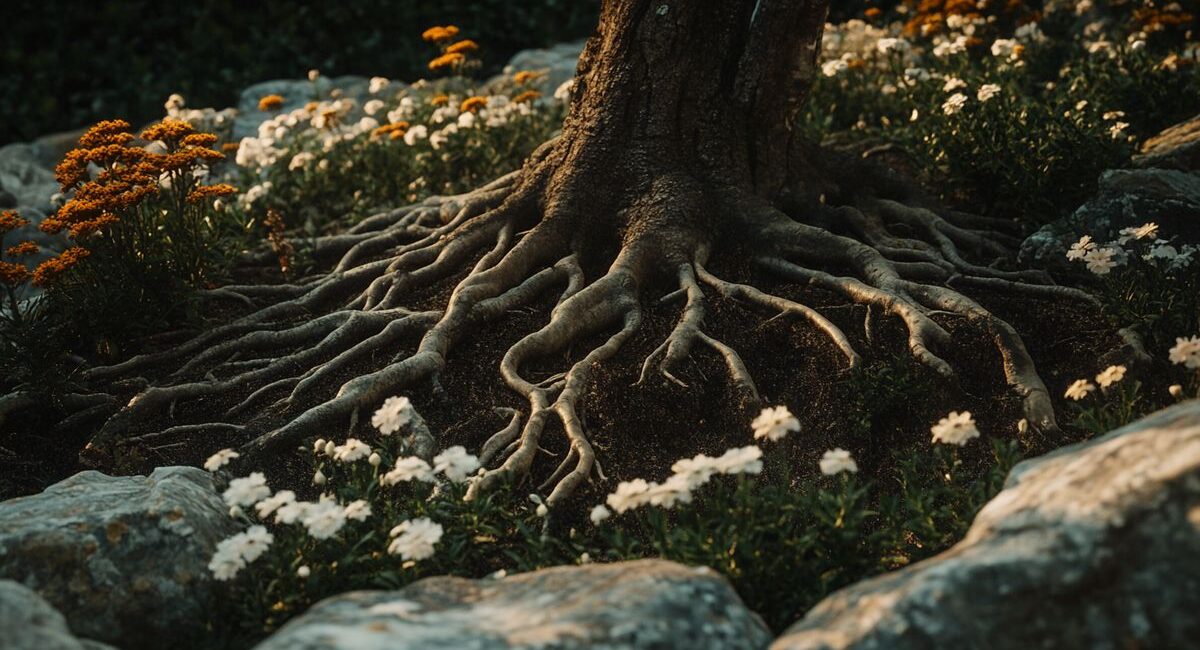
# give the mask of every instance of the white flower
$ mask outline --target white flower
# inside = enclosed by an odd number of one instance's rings
[[[1100,387],[1105,388],[1120,381],[1124,378],[1127,368],[1123,365],[1114,365],[1107,368],[1096,376],[1096,380]]]
[[[271,495],[271,490],[266,484],[265,476],[260,472],[253,472],[247,477],[233,479],[223,494],[223,499],[227,505],[249,506]]]
[[[1095,244],[1090,236],[1084,235],[1076,242],[1071,247],[1066,254],[1067,260],[1082,260],[1088,252],[1096,248]]]
[[[308,502],[294,502],[284,504],[278,508],[275,513],[275,523],[284,524],[292,524],[300,520],[304,515],[312,504]]]
[[[316,69],[310,69],[307,74],[309,81],[314,82],[320,77],[320,72]]]
[[[261,501],[255,505],[255,509],[259,517],[264,519],[283,506],[295,502],[295,492],[288,490],[281,490],[274,495]]]
[[[1125,116],[1125,112],[1121,111],[1108,111],[1103,114],[1102,118],[1106,121],[1114,121]]]
[[[1200,336],[1195,336],[1188,338],[1180,337],[1176,339],[1176,343],[1169,351],[1169,360],[1174,364],[1183,365],[1190,369],[1196,369],[1200,368]]]
[[[677,474],[672,476],[662,483],[651,483],[643,496],[646,503],[669,509],[680,503],[688,503],[692,501],[692,489],[687,476]]]
[[[457,123],[460,128],[473,128],[476,122],[476,116],[474,112],[469,111],[460,114],[457,120]]]
[[[591,510],[589,516],[594,525],[598,525],[612,515],[611,511],[603,505],[596,505]]]
[[[344,525],[346,521],[346,512],[336,501],[330,498],[322,497],[321,501],[308,504],[301,516],[300,521],[307,529],[309,534],[316,539],[326,539],[336,534]]]
[[[839,59],[832,59],[822,64],[822,73],[827,77],[832,77],[836,76],[841,72],[849,68],[846,61]]]
[[[275,540],[273,536],[264,526],[256,525],[226,541],[235,541],[242,558],[248,563],[252,562],[263,554]]]
[[[364,103],[363,108],[364,114],[372,116],[376,114],[385,107],[385,103],[381,100],[373,99]]]
[[[1000,93],[1001,89],[999,85],[995,84],[984,84],[977,90],[977,99],[981,102],[986,102],[988,101]]]
[[[965,105],[968,100],[967,96],[961,93],[955,93],[942,104],[942,109],[945,115],[953,115],[959,112]]]
[[[970,440],[981,435],[969,411],[963,412],[951,412],[947,417],[940,419],[938,423],[931,428],[934,443],[941,442],[961,446]]]
[[[998,57],[1008,57],[1012,56],[1015,50],[1017,43],[1014,39],[996,39],[993,43],[990,49],[992,55]]]
[[[704,454],[700,454],[692,458],[676,461],[671,468],[676,475],[687,477],[687,481],[693,489],[706,483],[712,475],[719,472],[715,459]]]
[[[819,463],[820,470],[825,475],[831,476],[843,472],[857,473],[858,469],[857,465],[849,452],[840,448],[836,448],[825,452]]]
[[[306,578],[310,576],[311,572],[310,568],[306,565],[302,565],[296,570],[296,575],[301,578]]]
[[[947,77],[942,89],[944,92],[949,93],[964,88],[967,86],[966,82],[959,78],[951,76],[952,77]]]
[[[434,457],[433,471],[443,474],[454,483],[463,483],[469,475],[479,468],[478,458],[467,453],[463,446],[454,446]]]
[[[1133,239],[1141,240],[1153,237],[1157,234],[1158,226],[1156,223],[1150,222],[1137,227],[1122,228],[1119,232],[1121,236],[1118,240],[1121,244]]]
[[[753,420],[752,425],[755,440],[765,438],[773,442],[783,439],[789,432],[801,430],[799,420],[794,417],[786,406],[764,408],[758,416]]]
[[[394,465],[394,469],[381,476],[381,483],[386,486],[394,485],[402,481],[417,480],[427,482],[434,482],[433,470],[426,461],[418,457],[397,458]]]
[[[335,447],[333,455],[334,460],[347,463],[356,461],[367,457],[371,454],[371,450],[370,446],[354,438],[350,438],[342,445]]]
[[[1044,40],[1045,36],[1036,22],[1032,22],[1021,26],[1015,30],[1014,35],[1019,41],[1039,41]]]
[[[389,79],[376,76],[378,77],[372,77],[369,82],[369,94],[376,94],[386,88],[390,83]]]
[[[291,171],[305,167],[315,159],[315,155],[311,152],[303,151],[293,156],[288,165],[288,170]]]
[[[185,104],[185,101],[182,95],[176,93],[170,95],[164,105],[164,107],[168,114],[172,114],[184,108]]]
[[[435,546],[440,540],[443,535],[443,527],[427,518],[419,518],[403,522],[392,529],[390,535],[393,539],[388,547],[388,553],[401,556],[403,560],[422,560],[433,556],[436,551]]]
[[[1097,275],[1105,275],[1118,265],[1116,258],[1116,250],[1111,247],[1104,247],[1091,250],[1084,255],[1083,259],[1087,264],[1088,270]]]
[[[225,581],[235,578],[237,573],[247,565],[236,549],[226,544],[230,540],[224,540],[218,544],[217,549],[207,566],[213,574],[215,579],[221,581]]]
[[[575,79],[573,78],[565,81],[557,87],[553,94],[555,99],[564,103],[568,103],[575,84]]]
[[[204,462],[204,467],[207,471],[214,472],[227,464],[233,459],[239,457],[239,453],[230,449],[224,449],[215,453]]]
[[[364,521],[373,513],[370,504],[364,500],[360,499],[352,502],[344,507],[344,514],[347,519],[357,521]]]
[[[411,146],[415,145],[417,141],[427,138],[428,134],[428,128],[424,125],[416,125],[407,130],[403,138],[406,144]]]
[[[762,469],[762,450],[757,446],[751,445],[746,447],[729,449],[721,456],[712,461],[718,473],[727,474],[759,474]]]
[[[876,49],[881,53],[886,54],[893,51],[901,52],[909,49],[909,43],[903,39],[891,37],[879,38],[876,44]]]
[[[911,67],[905,69],[904,74],[905,78],[914,81],[925,81],[931,79],[932,75],[926,69],[918,67]]]
[[[1094,390],[1097,387],[1086,379],[1080,379],[1073,382],[1066,390],[1064,396],[1067,398],[1077,401],[1081,400]]]
[[[1110,136],[1115,139],[1119,138],[1124,135],[1124,131],[1130,125],[1127,123],[1118,121],[1111,125],[1109,129]]]
[[[636,479],[618,484],[616,491],[608,495],[606,502],[616,513],[623,513],[628,510],[637,508],[646,503],[644,496],[652,485],[642,479]]]

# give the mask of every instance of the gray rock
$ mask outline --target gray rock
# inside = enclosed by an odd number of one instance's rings
[[[512,57],[505,69],[514,73],[523,70],[546,73],[534,87],[546,96],[550,96],[561,84],[575,76],[578,61],[586,41],[575,41],[555,45],[549,48],[523,50]],[[500,76],[489,82],[494,83]]]
[[[6,650],[104,650],[112,647],[98,642],[82,640],[74,636],[68,628],[64,617],[35,592],[18,583],[7,580],[0,580],[0,637]]]
[[[39,149],[32,144],[26,143],[13,143],[0,148],[0,188],[15,197],[15,205],[28,206],[43,212],[52,212],[50,197],[60,190],[51,167],[44,165],[39,155]]]
[[[259,83],[244,89],[239,98],[233,128],[233,140],[257,135],[259,125],[274,116],[300,108],[312,101],[327,100],[335,89],[340,91],[342,97],[354,100],[359,108],[351,115],[356,119],[361,116],[361,107],[370,97],[368,79],[360,76],[345,76],[332,79],[322,76],[315,83],[307,80],[276,80]],[[265,112],[259,110],[258,105],[261,98],[273,94],[285,98],[281,109]]]
[[[725,579],[707,568],[691,568],[658,559],[631,562],[554,568],[498,579],[472,580],[444,577],[424,579],[398,591],[365,591],[349,593],[323,601],[258,646],[256,650],[351,650],[452,650],[614,648],[626,649],[734,650],[764,648],[771,636],[758,616],[746,609]]]
[[[1051,266],[1066,265],[1065,253],[1070,244],[1086,233],[1101,242],[1115,239],[1120,229],[1152,222],[1159,224],[1159,237],[1179,236],[1182,243],[1200,243],[1200,176],[1176,170],[1153,169],[1107,170],[1100,178],[1098,195],[1066,218],[1046,225],[1028,237],[1021,246],[1020,259],[1025,262]]]
[[[851,586],[826,598],[771,646],[772,650],[955,648],[1087,648],[1094,649],[1195,647],[1200,637],[1200,453],[1200,401],[1192,401],[1165,410],[1096,439],[1019,464],[1010,475],[1004,490],[981,511],[965,539],[945,553],[897,572]]]
[[[66,616],[71,630],[78,635],[130,648],[162,648],[162,639],[171,638],[171,646],[192,646],[203,635],[214,586],[206,566],[218,541],[236,532],[237,525],[231,520],[209,474],[193,467],[165,467],[156,469],[150,476],[110,477],[95,471],[84,471],[37,494],[0,503],[0,578],[15,580],[36,591]]]
[[[1200,171],[1200,114],[1188,120],[1173,126],[1144,142],[1138,155],[1134,155],[1132,163],[1137,167],[1174,169],[1188,171]]]

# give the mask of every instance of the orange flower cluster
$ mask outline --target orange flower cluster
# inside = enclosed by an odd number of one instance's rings
[[[36,254],[40,249],[38,245],[32,241],[25,241],[12,246],[6,251],[6,255],[16,258]]]
[[[4,284],[10,286],[15,287],[24,283],[30,278],[30,274],[27,268],[23,264],[6,262],[0,261],[0,284]]]
[[[14,230],[23,226],[28,225],[28,221],[20,217],[16,211],[10,210],[0,212],[0,236],[10,231]]]
[[[392,140],[402,138],[409,127],[409,123],[405,121],[401,121],[395,123],[384,125],[377,128],[372,131],[371,136],[375,138],[387,136]]]
[[[261,97],[258,103],[258,108],[260,111],[267,112],[277,110],[281,108],[285,101],[284,97],[277,94],[272,94]]]
[[[520,103],[531,102],[541,96],[541,92],[532,89],[519,93],[511,99],[515,103]]]
[[[459,53],[463,54],[475,52],[479,50],[479,46],[475,41],[468,39],[464,39],[448,46],[445,51],[447,53]]]
[[[475,112],[487,106],[487,98],[480,96],[474,96],[466,98],[461,104],[460,107],[460,112]]]
[[[430,98],[429,103],[434,106],[442,106],[448,104],[449,100],[448,96],[444,94],[437,94]]]
[[[911,17],[905,25],[904,32],[910,36],[935,34],[943,30],[947,16],[962,16],[969,19],[986,18],[985,13],[1000,18],[1014,19],[1020,24],[1040,18],[1033,7],[1026,6],[1025,0],[1007,0],[1002,3],[981,3],[974,0],[906,0],[906,4],[912,7]]]
[[[193,188],[189,192],[186,199],[189,203],[197,204],[202,203],[209,199],[217,198],[234,195],[238,193],[238,189],[232,185],[226,184],[216,184],[214,185],[200,185]]]
[[[541,74],[537,72],[525,70],[521,70],[514,74],[513,79],[516,84],[521,85],[531,82],[539,78]]]
[[[452,39],[459,33],[459,29],[453,25],[435,26],[428,29],[421,34],[424,41],[439,43]]]
[[[75,246],[64,251],[57,257],[48,260],[39,265],[32,275],[34,285],[41,287],[49,286],[65,272],[76,265],[91,254],[88,250],[79,246]]]
[[[452,68],[456,68],[460,66],[465,62],[466,58],[462,53],[447,53],[439,56],[429,62],[428,66],[430,70],[435,71],[448,67]]]
[[[134,208],[147,198],[159,192],[159,180],[163,175],[189,170],[203,162],[213,162],[223,159],[224,155],[210,148],[218,140],[215,135],[197,132],[188,122],[169,118],[146,129],[141,135],[142,140],[163,142],[168,152],[158,154],[130,144],[134,137],[127,122],[120,120],[99,122],[80,139],[78,148],[69,152],[56,168],[56,177],[64,192],[75,190],[74,196],[53,215],[42,222],[40,229],[48,233],[57,233],[67,229],[73,239],[83,239],[107,227],[120,222],[120,213]],[[94,180],[89,180],[88,164],[98,165],[102,170]]]
[[[1185,11],[1179,4],[1171,4],[1164,8],[1148,7],[1142,7],[1135,10],[1133,14],[1135,22],[1145,31],[1151,33],[1165,30],[1171,28],[1188,28],[1195,20],[1195,15]]]

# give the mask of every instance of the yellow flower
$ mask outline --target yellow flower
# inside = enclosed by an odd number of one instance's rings
[[[527,90],[513,97],[512,101],[515,103],[531,102],[541,96],[540,92],[536,90]]]
[[[513,79],[516,84],[524,84],[534,80],[541,76],[539,73],[527,70],[523,70],[515,73]]]
[[[435,26],[425,30],[422,34],[423,40],[431,42],[440,42],[451,39],[459,33],[459,29],[455,26],[449,25],[447,26]]]

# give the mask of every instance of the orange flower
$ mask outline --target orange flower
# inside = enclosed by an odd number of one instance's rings
[[[131,125],[123,120],[104,120],[94,125],[79,139],[78,146],[84,149],[91,149],[111,145],[123,145],[132,140]]]
[[[467,97],[461,104],[460,109],[461,112],[477,112],[478,110],[487,106],[487,98],[480,96]]]
[[[402,137],[409,127],[409,123],[405,121],[398,122],[381,126],[373,130],[371,134],[372,137],[380,137],[387,135],[393,140]]]
[[[541,96],[540,92],[536,90],[527,90],[513,97],[512,101],[515,103],[531,102]]]
[[[221,145],[221,150],[226,153],[236,153],[240,147],[240,142],[228,142]]]
[[[272,94],[261,97],[258,103],[258,108],[260,111],[267,112],[277,110],[281,108],[285,101],[284,97],[277,94]]]
[[[527,70],[523,70],[515,73],[513,79],[516,84],[524,84],[535,80],[541,76],[539,73]]]
[[[151,142],[159,140],[170,143],[176,142],[192,134],[196,133],[195,128],[186,122],[172,118],[165,118],[160,122],[147,128],[142,132],[141,137],[146,140]]]
[[[449,25],[447,26],[435,26],[425,30],[422,34],[423,40],[431,42],[440,42],[451,39],[459,33],[459,29],[455,26]]]
[[[27,268],[23,264],[6,262],[0,261],[0,283],[14,287],[23,283],[30,278],[30,274]]]
[[[75,246],[64,251],[57,257],[47,260],[39,265],[33,273],[33,285],[41,287],[48,286],[56,280],[65,272],[76,265],[83,259],[90,255],[89,251],[81,247]]]
[[[428,65],[429,69],[434,71],[449,67],[459,67],[465,60],[465,56],[460,53],[446,53],[430,61]]]
[[[227,184],[216,184],[206,186],[202,185],[194,188],[189,192],[186,200],[190,203],[202,203],[207,199],[234,195],[238,193],[237,187]]]
[[[444,94],[438,94],[431,97],[429,101],[430,105],[437,106],[441,106],[447,104],[449,100],[448,96]]]
[[[0,212],[0,235],[29,224],[28,221],[20,217],[16,211],[10,210]]]
[[[110,213],[104,213],[91,220],[79,222],[71,226],[68,234],[72,239],[81,240],[86,238],[108,226],[120,222],[118,218]]]
[[[11,257],[22,257],[35,254],[40,250],[38,245],[34,242],[30,241],[24,241],[9,248],[6,252],[7,255]]]
[[[865,10],[864,16],[869,19],[873,19],[878,17],[882,15],[882,10],[876,7],[872,7]]]
[[[183,137],[181,145],[189,147],[209,147],[217,142],[218,138],[215,134],[207,133],[196,133]]]
[[[457,42],[447,47],[445,51],[448,53],[469,53],[478,51],[479,47],[477,43],[470,39],[466,39]]]

